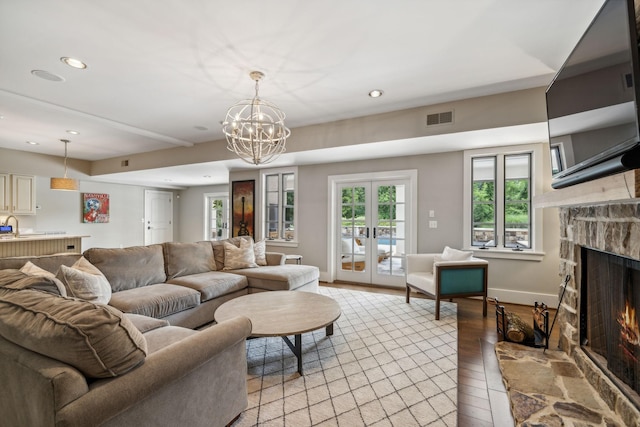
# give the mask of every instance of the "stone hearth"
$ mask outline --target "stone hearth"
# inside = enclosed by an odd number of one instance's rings
[[[603,399],[597,395],[573,360],[563,351],[539,349],[507,342],[498,342],[496,346],[496,352],[510,398],[514,420],[518,426],[541,426],[556,427],[573,425],[580,426],[624,426],[622,419],[610,409]]]

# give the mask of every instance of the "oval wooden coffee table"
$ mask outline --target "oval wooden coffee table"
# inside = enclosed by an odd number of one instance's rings
[[[300,291],[267,291],[242,296],[223,303],[215,312],[214,317],[217,323],[241,315],[248,317],[252,324],[251,337],[265,337],[280,336],[296,356],[298,364],[298,371],[302,376],[302,351],[301,334],[326,327],[326,336],[333,335],[333,324],[341,315],[340,305],[334,300],[326,296],[310,292]],[[293,335],[295,343],[292,343],[288,337]]]

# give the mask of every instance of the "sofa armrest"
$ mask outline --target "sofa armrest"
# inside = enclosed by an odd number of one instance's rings
[[[285,255],[284,253],[272,252],[266,252],[266,255],[267,265],[284,265],[286,260]]]
[[[431,254],[406,254],[406,275],[411,274],[417,272],[432,272],[435,258],[438,254],[433,253]]]
[[[179,418],[181,413],[201,413],[205,419],[210,416],[203,407],[203,400],[211,406],[210,411],[215,411],[224,404],[236,413],[227,420],[221,412],[216,412],[222,424],[226,424],[246,407],[246,358],[245,339],[251,334],[251,322],[247,317],[240,316],[210,327],[159,350],[148,356],[141,366],[117,378],[99,381],[93,384],[90,391],[59,411],[56,426],[97,425],[110,420],[116,425],[135,425],[135,420],[165,419],[166,424],[180,425],[184,421]],[[188,425],[199,425],[189,421]]]

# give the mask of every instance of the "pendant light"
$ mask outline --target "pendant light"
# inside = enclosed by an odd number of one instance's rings
[[[65,139],[59,140],[65,144],[64,165],[64,178],[58,178],[52,177],[50,180],[50,189],[55,190],[74,191],[78,191],[79,187],[78,180],[67,177],[67,146],[70,141]]]

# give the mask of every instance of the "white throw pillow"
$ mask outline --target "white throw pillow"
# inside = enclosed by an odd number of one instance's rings
[[[472,256],[474,252],[467,251],[463,251],[455,249],[445,246],[444,250],[441,257],[442,261],[460,261],[469,260]]]
[[[261,240],[261,241],[254,243],[253,248],[254,248],[255,262],[258,266],[266,266],[267,264],[266,253],[266,244],[265,240]]]
[[[64,284],[68,295],[77,298],[96,303],[104,304],[108,304],[111,298],[112,290],[110,284],[102,272],[83,257],[82,257],[70,267],[61,265],[56,277]]]
[[[224,266],[223,270],[230,270],[244,268],[254,268],[259,266],[255,262],[255,254],[252,242],[242,238],[240,242],[240,247],[236,247],[234,244],[224,241],[224,249],[225,253]]]

